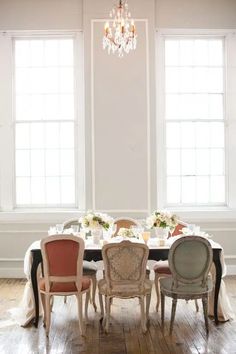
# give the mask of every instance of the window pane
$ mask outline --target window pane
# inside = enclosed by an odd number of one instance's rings
[[[32,204],[37,204],[41,205],[45,204],[45,181],[44,177],[32,177],[31,180],[31,192]]]
[[[209,203],[209,178],[207,177],[197,177],[196,182],[196,194],[197,202],[200,203]]]
[[[196,173],[196,169],[195,154],[195,150],[191,149],[183,149],[181,159],[182,159],[181,163],[182,171],[182,175],[195,175]]]
[[[16,204],[19,205],[26,205],[31,203],[31,199],[30,184],[30,178],[21,177],[17,177],[16,180]]]
[[[74,82],[74,40],[70,38],[60,38],[56,39],[46,38],[35,38],[31,39],[15,40],[15,116],[16,120],[15,133],[15,141],[16,201],[17,205],[56,206],[70,205],[75,204],[75,179],[74,140],[75,134],[73,121],[75,117]],[[17,190],[22,186],[22,191]]]
[[[60,204],[60,186],[59,177],[47,177],[46,180],[46,203],[49,204]]]
[[[180,151],[178,150],[167,150],[167,174],[170,175],[180,175]]]
[[[225,142],[224,121],[224,82],[223,53],[223,39],[190,37],[180,38],[166,39],[165,56],[165,119],[177,122],[166,122],[166,164],[167,186],[167,202],[181,204],[216,204],[225,202],[225,152],[224,148]],[[217,183],[221,184],[217,191]]]
[[[182,202],[185,203],[195,203],[196,199],[196,190],[195,181],[195,177],[183,177],[182,180]]]
[[[180,124],[178,123],[168,123],[166,127],[167,127],[166,136],[166,146],[169,148],[179,148],[180,146]]]
[[[168,177],[167,180],[167,202],[170,203],[176,203],[176,204],[180,203],[181,188],[180,185],[181,185],[179,177]]]
[[[209,175],[210,169],[210,150],[208,149],[200,149],[196,151],[196,171],[197,175]]]
[[[211,179],[211,201],[216,203],[220,203],[224,202],[225,198],[225,192],[224,177],[222,176],[212,176]]]

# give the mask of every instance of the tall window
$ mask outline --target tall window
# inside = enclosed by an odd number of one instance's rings
[[[75,119],[74,88],[74,40],[70,38],[57,39],[53,38],[18,39],[14,40],[15,64],[15,170],[16,206],[71,206],[75,204],[74,123]]]
[[[225,182],[224,119],[224,42],[222,38],[175,38],[171,37],[165,39],[165,111],[166,133],[166,162],[167,184],[167,204],[180,205],[216,205],[225,203]]]

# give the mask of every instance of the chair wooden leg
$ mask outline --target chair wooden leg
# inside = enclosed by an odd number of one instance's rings
[[[196,312],[199,312],[199,307],[197,299],[195,299],[195,302]]]
[[[144,296],[140,297],[140,301],[141,317],[141,325],[143,333],[146,333],[147,329],[146,325],[146,321],[145,308],[144,297],[142,297]]]
[[[92,302],[95,312],[97,311],[97,308],[95,300],[96,292],[97,283],[96,274],[92,276],[91,275],[92,285]]]
[[[78,294],[77,297],[78,305],[78,309],[79,325],[79,329],[80,333],[83,337],[84,333],[83,322],[83,307],[82,294]]]
[[[172,334],[174,321],[175,317],[176,309],[177,302],[177,298],[173,298],[172,301],[172,305],[171,316],[170,331],[170,335]]]
[[[104,318],[104,311],[103,298],[102,294],[99,293],[99,299],[101,314],[101,318]]]
[[[156,311],[158,312],[160,301],[160,287],[159,278],[157,274],[155,274],[155,285],[157,300],[156,307]]]
[[[164,323],[165,311],[165,296],[161,291],[161,323],[162,327],[164,327]]]
[[[202,299],[202,303],[203,307],[204,317],[206,330],[207,336],[209,333],[208,317],[208,298],[207,296],[203,296]]]
[[[54,303],[54,296],[51,296],[50,303],[51,308],[51,312],[52,312]]]
[[[110,319],[110,315],[111,299],[109,297],[105,296],[106,313],[105,329],[105,332],[108,333],[109,329]]]
[[[68,303],[67,302],[67,296],[64,296],[64,304]]]
[[[86,292],[85,307],[85,320],[87,324],[88,322],[88,306],[90,295],[90,289]]]
[[[146,321],[150,320],[149,319],[149,311],[151,298],[151,294],[152,293],[146,295]]]
[[[45,328],[46,325],[46,309],[45,298],[45,294],[43,293],[41,293],[41,299],[43,310],[43,324]]]
[[[48,337],[49,333],[50,326],[51,316],[51,312],[50,299],[50,295],[45,294],[45,301],[46,317],[46,334]]]

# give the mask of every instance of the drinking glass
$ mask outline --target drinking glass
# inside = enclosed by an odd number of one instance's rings
[[[150,238],[150,231],[146,231],[142,232],[142,237],[145,243],[146,244],[147,244]]]
[[[73,234],[77,234],[79,231],[79,225],[71,225],[72,232]]]
[[[60,234],[63,232],[63,224],[56,224],[56,231],[59,235]]]

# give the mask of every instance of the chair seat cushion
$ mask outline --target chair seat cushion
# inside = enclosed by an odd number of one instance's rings
[[[152,283],[149,279],[145,279],[144,284],[144,288],[142,294],[136,285],[130,284],[127,280],[127,284],[118,285],[112,289],[111,293],[108,294],[107,284],[105,279],[101,279],[98,283],[99,293],[103,295],[111,295],[123,298],[136,297],[134,296],[150,294],[151,292],[152,287]]]
[[[97,264],[96,266],[95,262],[92,262],[86,261],[84,259],[83,264],[83,273],[85,276],[88,275],[92,275],[96,274],[97,270]]]
[[[180,298],[184,298],[189,295],[199,295],[207,293],[212,291],[213,286],[212,285],[212,280],[210,276],[209,277],[207,281],[206,285],[207,286],[203,288],[200,284],[187,284],[181,285],[180,283],[177,289],[173,289],[172,277],[160,278],[160,287],[161,291],[163,291],[165,295],[173,297],[172,296],[173,294],[177,295]]]
[[[166,261],[159,261],[155,263],[157,264],[155,264],[153,269],[155,273],[164,274],[171,274],[171,272],[169,267],[168,260],[164,260]]]
[[[51,292],[59,293],[62,292],[69,292],[67,293],[76,292],[74,293],[78,292],[75,282],[53,282],[51,285],[50,293]],[[82,277],[82,287],[81,291],[87,290],[90,286],[91,281],[90,280],[90,279],[86,277]],[[41,291],[45,291],[45,279],[43,278],[41,278],[39,282],[39,287]]]

